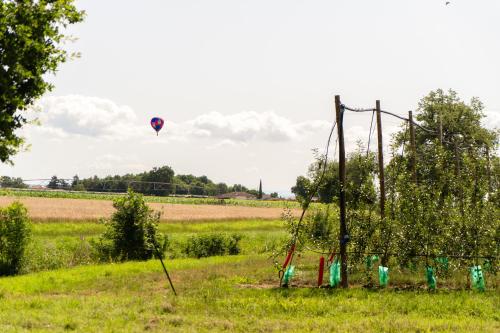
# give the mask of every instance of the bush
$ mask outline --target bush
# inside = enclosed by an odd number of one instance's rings
[[[241,249],[239,245],[239,241],[241,240],[242,236],[237,234],[233,234],[227,238],[227,251],[229,255],[236,255],[240,253],[241,251]]]
[[[126,260],[146,260],[152,258],[155,253],[155,246],[161,254],[165,251],[167,244],[167,238],[162,234],[157,231],[160,217],[160,213],[152,211],[146,204],[142,195],[135,193],[130,189],[126,196],[115,199],[113,206],[117,210],[109,221],[106,221],[107,229],[97,242],[93,243],[100,255],[101,259],[107,260],[107,259],[123,261]]]
[[[211,233],[213,234],[208,234],[190,237],[183,251],[188,257],[193,257],[197,258],[213,256],[219,256],[227,254],[231,255],[235,255],[240,253],[239,241],[241,240],[241,235],[233,234],[229,236],[219,233]]]
[[[30,222],[27,214],[27,210],[20,202],[14,202],[13,204],[0,210],[0,275],[12,275],[17,274],[20,270],[24,260],[26,247],[30,236],[31,230]]]

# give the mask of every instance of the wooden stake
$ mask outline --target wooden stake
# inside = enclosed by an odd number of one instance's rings
[[[340,246],[341,268],[341,286],[344,288],[348,288],[347,263],[347,245],[348,237],[346,223],[346,197],[345,193],[346,179],[346,167],[344,139],[343,122],[343,112],[340,101],[340,96],[336,94],[335,99],[336,117],[338,133],[339,153],[339,173],[340,191],[339,195],[340,203]]]
[[[155,240],[153,244],[155,249],[155,250],[163,268],[163,270],[168,280],[172,290],[175,296],[177,296],[177,294],[171,279],[167,270],[162,259],[162,255],[159,250],[157,246],[156,242]]]

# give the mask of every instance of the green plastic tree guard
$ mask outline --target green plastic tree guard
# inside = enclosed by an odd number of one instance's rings
[[[429,289],[434,290],[436,289],[436,277],[434,276],[434,272],[432,267],[426,267],[426,274],[427,282]]]
[[[476,266],[474,266],[470,268],[472,281],[473,288],[480,291],[484,291],[485,289],[485,283],[483,273],[480,265]]]
[[[340,283],[341,279],[340,274],[340,264],[337,259],[336,259],[332,265],[330,267],[330,286],[333,287],[337,287]]]
[[[367,270],[371,270],[371,269],[373,265],[371,258],[371,256],[367,256],[366,259],[366,268]]]
[[[285,272],[283,279],[283,285],[287,287],[292,278],[294,274],[294,270],[295,266],[291,265],[290,265]]]
[[[379,283],[381,287],[387,287],[388,283],[388,278],[389,280],[388,273],[388,267],[380,266],[378,267],[379,275]]]

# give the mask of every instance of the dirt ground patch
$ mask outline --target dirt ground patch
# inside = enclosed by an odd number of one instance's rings
[[[35,220],[60,220],[64,221],[73,220],[94,220],[109,217],[114,211],[111,201],[100,200],[74,199],[35,198],[27,197],[17,198],[13,197],[0,197],[0,206],[4,207],[17,200],[25,205],[29,212],[30,217]],[[284,209],[280,208],[247,207],[239,206],[204,205],[168,204],[156,203],[148,203],[152,208],[163,212],[162,220],[180,221],[201,220],[247,219],[257,218],[260,219],[279,219]],[[299,214],[299,209],[293,209],[294,214]]]

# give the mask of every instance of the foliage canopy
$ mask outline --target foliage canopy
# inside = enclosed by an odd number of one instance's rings
[[[55,73],[59,65],[67,60],[69,53],[62,47],[67,37],[60,31],[69,25],[77,23],[83,20],[84,13],[77,10],[73,4],[75,0],[7,0],[0,2],[0,162],[10,162],[11,156],[18,152],[23,144],[23,139],[16,134],[16,130],[22,128],[27,123],[26,110],[37,99],[53,87],[47,80],[45,74],[50,73]]]
[[[384,219],[381,219],[379,200],[380,194],[375,184],[378,173],[374,157],[364,153],[360,147],[348,157],[346,165],[347,177],[346,191],[348,232],[350,237],[348,245],[351,263],[363,261],[366,255],[372,253],[380,253],[383,267],[387,265],[392,256],[402,265],[410,265],[422,257],[428,266],[436,265],[435,260],[444,256],[460,257],[463,264],[477,265],[479,258],[487,259],[488,264],[494,263],[500,251],[499,159],[498,155],[499,129],[489,130],[483,126],[484,117],[482,103],[475,97],[468,104],[460,100],[456,92],[439,90],[431,92],[420,101],[416,114],[416,118],[421,127],[415,126],[416,150],[412,150],[410,144],[410,130],[407,123],[394,135],[391,145],[391,158],[385,167],[386,201]],[[331,251],[339,246],[338,235],[330,230],[338,230],[338,215],[312,209],[299,230],[297,225],[289,222],[291,234],[299,236],[299,241],[322,251]],[[336,195],[341,190],[338,181],[338,163],[330,162],[318,194],[322,202],[336,202]],[[309,178],[299,176],[293,190],[298,197],[305,198],[318,177],[320,163],[314,163],[309,170]]]

